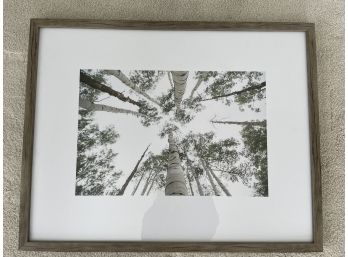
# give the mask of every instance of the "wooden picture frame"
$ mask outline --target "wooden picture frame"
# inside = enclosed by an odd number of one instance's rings
[[[241,23],[221,22],[188,22],[160,21],[156,22],[142,21],[117,21],[95,20],[66,20],[44,19],[32,19],[30,25],[30,35],[28,57],[25,114],[23,145],[23,158],[22,163],[19,226],[19,249],[35,251],[113,251],[117,252],[128,251],[140,252],[145,251],[166,251],[175,252],[192,251],[209,252],[213,251],[218,252],[301,252],[322,251],[323,244],[322,239],[323,235],[322,228],[322,209],[320,157],[317,80],[315,34],[314,24],[306,23],[253,23],[245,22]],[[275,242],[250,243],[240,242],[127,242],[52,241],[31,241],[29,237],[30,219],[32,169],[33,161],[34,127],[36,95],[40,28],[93,28],[108,29],[149,30],[228,31],[263,31],[267,32],[274,31],[305,32],[306,36],[309,112],[311,159],[312,206],[313,236],[313,242],[308,243],[298,242],[281,243]]]

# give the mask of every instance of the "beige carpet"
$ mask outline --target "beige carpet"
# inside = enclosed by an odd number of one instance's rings
[[[256,1],[248,0],[227,1],[165,0],[124,1],[106,0],[101,1],[93,0],[84,1],[70,0],[6,0],[4,4],[5,9],[4,32],[5,39],[4,48],[4,155],[4,257],[19,256],[133,256],[331,256],[343,256],[344,211],[343,207],[344,193],[343,157],[344,151],[343,144],[344,134],[343,130],[344,122],[343,98],[344,88],[343,66],[344,62],[343,48],[344,38],[344,0],[292,0],[260,0]],[[59,253],[37,252],[21,252],[17,251],[18,227],[19,187],[21,160],[22,134],[24,107],[27,52],[29,25],[29,18],[78,18],[103,19],[182,20],[229,21],[245,21],[312,22],[316,23],[317,37],[321,143],[321,150],[323,181],[324,235],[324,253],[302,254],[279,254],[217,253],[213,254],[173,253]]]

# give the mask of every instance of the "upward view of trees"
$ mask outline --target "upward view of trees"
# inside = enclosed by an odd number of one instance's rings
[[[80,70],[80,81],[78,137],[77,146],[78,150],[76,174],[76,195],[134,195],[145,196],[157,191],[162,191],[165,195],[182,196],[233,196],[234,186],[238,184],[250,189],[253,196],[268,196],[267,147],[267,138],[266,119],[251,119],[241,113],[248,111],[256,114],[265,111],[260,107],[266,98],[266,84],[263,72],[173,71],[134,71],[126,72],[119,70]],[[120,170],[117,165],[118,156],[117,139],[128,136],[118,132],[117,127],[105,126],[101,129],[95,117],[97,113],[109,113],[113,120],[121,116],[127,116],[137,120],[139,125],[156,130],[165,147],[159,152],[154,152],[152,142],[136,157],[137,161],[125,170]],[[203,114],[208,107],[215,115],[206,119],[207,126],[212,126],[212,130],[204,133],[197,128],[187,129],[199,115]],[[243,120],[220,118],[219,108],[211,109],[214,103],[221,104],[228,108],[237,107]],[[232,132],[228,135],[216,133],[220,128]],[[125,90],[112,86],[117,81]],[[166,91],[160,88],[163,83],[168,84]]]

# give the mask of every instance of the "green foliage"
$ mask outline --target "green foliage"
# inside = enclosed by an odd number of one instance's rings
[[[105,78],[105,74],[103,70],[98,70],[86,69],[82,69],[81,72],[84,73],[93,79],[97,81],[102,84],[105,84],[106,82]]]
[[[143,91],[145,92],[149,90],[151,90],[155,88],[158,81],[164,74],[164,72],[162,71],[158,71],[151,70],[147,71],[134,71],[130,72],[130,74],[129,79],[138,87]]]
[[[194,117],[195,116],[191,113],[190,113],[184,109],[177,109],[175,113],[175,120],[181,123],[182,124],[186,124],[190,122]]]
[[[119,136],[113,127],[107,127],[101,131],[98,125],[93,122],[93,112],[92,112],[79,108],[78,135],[77,147],[76,186],[76,195],[93,195],[114,194],[118,193],[115,187],[115,182],[120,176],[120,172],[116,172],[115,168],[112,163],[117,154],[110,148],[110,145],[114,144]],[[90,99],[94,99],[97,97],[98,93],[94,90],[81,84],[80,87],[80,94]]]
[[[172,87],[171,90],[170,88],[166,94],[161,94],[163,95],[158,98],[160,104],[162,108],[162,112],[166,114],[167,114],[175,108],[174,97],[174,90]]]
[[[256,112],[260,112],[260,109],[256,107],[256,109],[253,104],[253,103],[257,101],[260,101],[266,98],[266,87],[259,89],[253,89],[242,93],[237,95],[235,95],[234,100],[237,104],[239,104],[241,112],[242,111],[244,111],[244,107],[245,105],[252,110]],[[250,87],[259,85],[259,83],[251,82],[245,87],[243,88],[248,88]],[[227,104],[231,104],[231,103],[227,98],[226,101]]]
[[[218,96],[230,93],[234,87],[237,81],[242,81],[242,79],[246,77],[246,72],[242,72],[228,71],[230,72],[225,72],[217,73],[215,74],[213,82],[206,88],[205,93],[210,96],[215,97],[213,96]]]
[[[245,165],[238,165],[240,157],[240,152],[237,151],[237,147],[240,143],[233,138],[228,138],[223,140],[215,141],[215,132],[210,132],[206,133],[201,133],[197,134],[191,133],[186,136],[180,143],[180,147],[181,151],[180,155],[182,159],[186,160],[187,165],[197,172],[201,169],[201,165],[200,160],[202,160],[214,170],[220,172],[222,176],[231,181],[236,182],[240,181],[244,184],[248,186],[254,174],[251,169],[247,169]],[[188,158],[189,154],[196,161],[193,161]]]
[[[254,126],[250,124],[243,127],[241,134],[243,139],[244,145],[244,153],[245,157],[249,159],[252,165],[255,169],[254,174],[256,181],[254,184],[255,196],[268,196],[268,186],[267,163],[267,133],[266,126]]]
[[[216,78],[214,77],[218,76],[218,72],[214,71],[204,71],[206,72],[201,71],[197,71],[196,73],[195,71],[195,75],[194,78],[198,80],[198,79],[202,79],[205,83],[206,82],[211,78]]]
[[[157,188],[163,188],[165,185],[166,173],[168,162],[169,153],[169,149],[167,148],[163,150],[162,149],[161,153],[156,155],[151,152],[149,153],[148,157],[143,163],[140,169],[139,168],[138,176],[144,172],[144,171],[149,174],[149,173],[154,172],[154,174],[157,174],[155,182],[154,182]]]
[[[146,115],[141,118],[141,123],[146,127],[147,127],[161,120],[161,118],[159,115],[157,108],[154,107],[149,104],[145,101],[142,100],[140,101],[141,105],[138,110],[139,113],[144,115]]]
[[[179,127],[172,123],[166,123],[162,128],[159,134],[160,137],[163,138],[167,136],[171,132],[175,132],[179,130]]]
[[[233,92],[259,85],[262,81],[263,77],[263,72],[236,72],[227,72],[219,73],[215,76],[213,82],[205,89],[206,98],[212,98],[227,95]],[[244,111],[245,107],[249,108],[254,111],[259,112],[260,108],[254,107],[253,103],[260,100],[264,99],[266,97],[265,93],[266,91],[264,87],[260,89],[256,89],[244,92],[233,96],[217,98],[216,101],[222,101],[227,105],[231,105],[233,101],[238,104],[241,111]],[[235,84],[244,82],[247,84],[241,89],[235,90]]]
[[[184,109],[188,109],[192,110],[197,113],[205,109],[201,102],[202,98],[201,96],[198,96],[191,99],[184,99],[182,102],[182,108]]]

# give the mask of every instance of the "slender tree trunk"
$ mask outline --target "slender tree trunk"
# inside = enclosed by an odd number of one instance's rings
[[[177,111],[178,110],[180,110],[180,107],[183,96],[185,92],[187,81],[188,76],[189,72],[187,71],[173,71],[171,72],[174,84],[174,99]]]
[[[152,189],[154,185],[154,183],[157,179],[157,177],[159,173],[157,173],[153,176],[151,184],[146,194],[146,195],[150,195],[149,194]]]
[[[216,181],[227,196],[231,196],[230,192],[228,190],[221,181],[216,175],[207,163],[205,163],[205,166],[209,171]],[[202,162],[204,162],[203,159]]]
[[[189,99],[192,99],[195,92],[200,86],[204,80],[202,76],[203,76],[208,72],[201,72],[201,75],[199,77],[195,86],[192,90],[190,94]]]
[[[261,84],[252,86],[244,89],[227,94],[223,95],[216,96],[206,99],[199,100],[202,101],[207,101],[215,99],[227,97],[229,96],[242,94],[242,93],[257,89],[261,89],[266,86],[266,82],[262,82]]]
[[[189,175],[188,167],[186,167],[186,174],[189,184],[191,195],[194,196],[194,194],[192,186]]]
[[[192,172],[194,173],[194,178],[196,182],[197,188],[200,196],[204,196],[203,190],[199,180],[198,174],[197,176],[196,172]]]
[[[143,178],[145,174],[146,170],[145,169],[142,173],[142,174],[137,184],[132,193],[132,196],[134,196]]]
[[[177,146],[174,138],[172,132],[170,132],[168,137],[169,147],[168,167],[167,172],[166,184],[165,191],[165,195],[188,195],[183,171],[181,165],[181,163]]]
[[[212,176],[209,169],[206,166],[204,162],[202,162],[202,165],[208,177],[208,179],[213,189],[214,193],[216,196],[220,196],[220,193],[217,188],[215,184],[214,183]]]
[[[98,82],[98,81],[89,76],[85,73],[81,71],[80,72],[80,82],[82,82],[86,84],[90,87],[97,90],[101,91],[115,97],[124,102],[128,102],[135,105],[139,107],[141,107],[141,103],[130,98],[125,96],[125,95],[115,90],[114,90],[110,87]]]
[[[167,72],[168,79],[170,83],[172,89],[173,88],[174,88],[173,82],[171,77],[171,73],[169,72]]]
[[[144,157],[147,151],[150,146],[149,144],[143,153],[140,158],[137,162],[136,165],[131,173],[126,180],[118,194],[119,195],[123,195],[129,183],[130,182],[137,171],[138,169],[138,167],[140,163]]]
[[[146,115],[142,114],[141,113],[125,109],[113,107],[111,106],[100,104],[98,104],[92,103],[85,99],[81,98],[79,100],[79,106],[84,109],[91,111],[102,111],[120,114],[126,114],[133,115],[139,117],[146,117]]]
[[[149,184],[151,178],[154,171],[151,171],[147,179],[142,192],[141,195],[143,196],[145,194]]]
[[[198,191],[200,196],[203,196],[204,195],[203,190],[201,185],[197,174],[193,169],[191,163],[193,162],[188,158],[187,154],[186,157],[189,170],[190,169],[196,183]]]
[[[156,100],[150,96],[145,92],[138,88],[122,71],[118,70],[105,70],[105,73],[109,75],[115,76],[117,78],[127,86],[153,103],[159,106],[160,106],[160,103]]]
[[[260,121],[245,121],[241,122],[235,121],[217,121],[213,120],[210,122],[218,124],[226,124],[243,125],[249,125],[249,124],[253,125],[257,125],[262,126],[266,125],[266,120]]]

